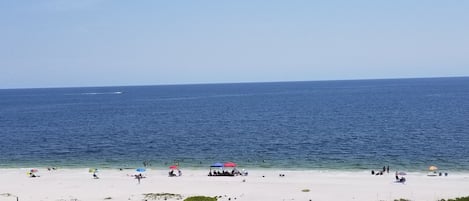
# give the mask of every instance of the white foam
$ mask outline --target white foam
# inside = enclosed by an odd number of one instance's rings
[[[117,92],[90,92],[80,93],[80,95],[111,95],[115,94],[115,95],[119,94],[123,94],[123,92],[119,91],[115,91]]]

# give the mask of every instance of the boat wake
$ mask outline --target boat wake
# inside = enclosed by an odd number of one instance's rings
[[[80,93],[68,94],[64,94],[67,95],[119,95],[124,93],[120,91],[116,91],[114,92],[88,92]]]
[[[93,92],[81,93],[81,95],[114,95],[123,94],[123,92],[118,91],[116,92]]]

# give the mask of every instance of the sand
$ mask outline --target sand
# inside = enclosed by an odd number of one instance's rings
[[[250,170],[248,176],[226,177],[207,177],[208,170],[183,170],[183,177],[168,177],[168,169],[149,169],[143,174],[147,177],[142,179],[140,185],[134,177],[128,176],[136,173],[132,170],[125,170],[103,169],[98,174],[101,179],[93,179],[87,168],[77,169],[60,169],[53,171],[48,171],[44,168],[39,170],[40,177],[34,178],[27,177],[28,168],[18,168],[16,169],[0,169],[0,201],[13,201],[17,199],[21,201],[89,201],[107,200],[118,201],[140,201],[145,200],[144,194],[151,193],[172,193],[181,195],[183,199],[189,196],[201,195],[210,196],[221,196],[220,200],[260,201],[289,200],[301,201],[316,200],[344,201],[349,200],[371,201],[390,200],[402,198],[418,201],[428,201],[465,196],[469,196],[469,173],[451,173],[447,176],[428,177],[425,172],[415,172],[406,174],[407,182],[403,184],[394,182],[394,173],[386,174],[379,176],[372,176],[369,172],[311,171],[255,170]],[[166,200],[178,200],[173,197]],[[278,175],[285,174],[284,178]],[[160,200],[165,200],[162,196]]]

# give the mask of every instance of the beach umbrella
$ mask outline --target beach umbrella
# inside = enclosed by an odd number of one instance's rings
[[[168,167],[170,168],[168,169],[174,170],[179,169],[177,165],[173,165]]]
[[[430,166],[429,169],[431,171],[435,171],[439,169],[435,166]]]
[[[402,176],[403,175],[407,175],[406,172],[397,172],[399,173],[397,174]]]
[[[209,167],[221,167],[225,166],[221,163],[218,162],[213,164]]]
[[[227,162],[222,166],[227,167],[236,167],[237,165],[235,163],[231,162]]]
[[[137,168],[136,171],[139,172],[144,172],[147,170],[144,168]]]

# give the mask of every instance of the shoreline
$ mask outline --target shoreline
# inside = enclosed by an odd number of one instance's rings
[[[396,164],[385,161],[378,163],[348,164],[329,164],[298,162],[297,163],[281,161],[283,162],[271,161],[265,164],[261,162],[257,163],[247,162],[245,161],[231,160],[237,163],[239,166],[251,169],[277,169],[300,170],[324,170],[353,171],[380,170],[384,166],[390,166],[390,168],[411,171],[426,171],[429,166],[435,165],[442,169],[449,171],[464,172],[469,172],[469,166],[460,165],[456,165],[452,163],[433,162],[429,162],[414,164]],[[81,163],[75,163],[47,162],[41,161],[43,162],[23,163],[6,163],[0,164],[0,169],[24,167],[58,167],[75,169],[73,168],[98,167],[110,169],[143,167],[143,161],[136,161],[117,163],[107,163],[95,162],[81,161]],[[169,161],[149,161],[150,165],[147,167],[165,168],[178,162],[181,166],[193,169],[203,169],[208,167],[215,162],[229,162],[227,161],[218,161],[213,161],[187,162],[181,161],[177,162]]]
[[[437,175],[429,176],[432,171],[416,171],[394,170],[390,170],[390,173],[385,172],[381,175],[375,174],[371,174],[371,170],[343,170],[329,169],[325,170],[311,169],[283,169],[279,168],[273,169],[249,168],[237,167],[238,170],[245,170],[249,172],[255,172],[258,176],[265,172],[266,174],[279,173],[310,174],[332,176],[345,175],[357,175],[374,177],[375,176],[383,176],[390,175],[394,177],[396,172],[404,172],[408,175],[419,177],[442,178],[455,176],[462,177],[469,179],[469,171],[442,171],[438,170],[432,172]],[[32,169],[37,169],[42,174],[52,174],[55,172],[68,172],[79,173],[87,172],[91,169],[98,169],[100,173],[107,173],[105,172],[114,173],[129,173],[134,172],[135,174],[137,168],[110,168],[88,167],[65,168],[55,167],[55,170],[42,167],[20,167],[16,168],[0,168],[0,173],[24,172],[28,172]],[[190,168],[180,167],[180,170],[199,174],[194,176],[208,176],[209,168]],[[171,170],[168,168],[157,168],[147,167],[145,172],[160,175],[166,175]],[[223,170],[221,169],[213,168],[210,170]],[[231,170],[231,168],[227,168],[225,169]]]
[[[236,200],[244,201],[293,200],[297,201],[322,200],[342,201],[347,200],[373,201],[380,200],[391,201],[402,198],[414,201],[428,201],[468,196],[469,172],[463,173],[449,172],[448,176],[428,177],[424,172],[407,172],[406,183],[395,183],[394,172],[386,173],[377,177],[367,171],[357,172],[333,171],[328,172],[320,171],[267,170],[248,169],[249,176],[221,177],[207,177],[208,170],[195,170],[182,168],[182,177],[168,177],[168,169],[149,169],[143,173],[145,177],[140,184],[132,175],[136,173],[135,169],[126,169],[121,171],[116,169],[101,169],[98,173],[99,179],[93,179],[92,174],[88,172],[88,168],[79,168],[73,169],[61,168],[49,171],[44,168],[39,168],[38,177],[34,178],[28,177],[26,173],[30,168],[13,168],[11,169],[0,169],[0,201],[17,200],[12,196],[5,196],[9,194],[18,196],[20,201],[34,201],[41,200],[45,201],[94,200],[140,201],[145,200],[144,194],[170,193],[179,194],[184,198],[197,195],[212,196],[222,196],[219,200]],[[169,198],[166,200],[176,200],[176,198]]]
[[[364,173],[371,174],[371,171],[379,172],[381,170],[380,168],[372,169],[350,169],[342,168],[344,169],[324,168],[319,169],[305,168],[283,168],[277,167],[267,168],[257,167],[241,166],[235,167],[240,170],[243,169],[257,171],[279,171],[302,172],[327,173]],[[167,171],[169,166],[152,166],[146,167],[142,166],[128,167],[104,167],[96,166],[90,165],[92,166],[72,166],[74,167],[66,166],[31,166],[9,167],[0,167],[0,171],[6,170],[23,169],[25,170],[34,168],[37,169],[47,170],[47,168],[55,168],[63,170],[76,170],[93,168],[97,168],[103,170],[118,170],[122,169],[124,171],[133,170],[137,168],[145,168],[149,170],[160,171]],[[390,169],[389,174],[393,173],[396,171],[404,171],[407,173],[422,174],[426,174],[432,171],[426,170],[417,170],[413,169],[409,170],[403,168],[395,169]],[[435,171],[438,172],[452,174],[469,174],[469,170],[459,170],[444,169]],[[183,169],[193,171],[209,171],[210,167],[193,167],[179,166]]]

